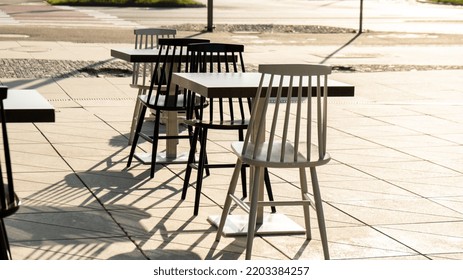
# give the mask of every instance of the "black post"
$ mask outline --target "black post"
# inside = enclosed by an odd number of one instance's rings
[[[209,32],[213,32],[213,0],[208,0],[207,5],[207,31]]]
[[[359,27],[358,34],[361,34],[363,31],[363,0],[360,0],[360,10],[359,23]]]

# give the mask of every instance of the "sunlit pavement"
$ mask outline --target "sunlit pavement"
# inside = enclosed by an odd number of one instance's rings
[[[193,216],[193,187],[184,202],[180,198],[185,165],[159,166],[154,179],[149,180],[148,167],[140,164],[127,169],[127,139],[136,91],[129,87],[129,77],[102,76],[98,77],[40,78],[0,78],[0,82],[16,89],[36,89],[56,107],[56,123],[9,124],[15,185],[23,203],[19,212],[5,220],[14,259],[244,259],[245,237],[223,238],[220,243],[214,243],[215,229],[206,220],[207,216],[220,213],[231,171],[221,170],[205,178],[199,216]],[[334,160],[318,170],[327,225],[330,252],[333,259],[463,259],[463,171],[462,70],[441,70],[437,67],[397,71],[391,67],[390,71],[338,72],[332,74],[333,79],[355,85],[355,97],[333,98],[330,103],[329,115],[328,148]],[[245,44],[245,59],[249,64],[294,62],[317,63],[323,62],[334,65],[391,65],[462,66],[461,44],[448,35],[447,25],[442,32],[431,29],[425,33],[410,29],[400,33],[369,31],[356,38],[356,34],[311,34],[277,35],[242,33],[207,33],[196,35],[216,41],[239,42]],[[104,61],[111,60],[110,49],[116,47],[131,47],[129,40],[112,43],[77,43],[61,40],[32,41],[13,38],[0,41],[1,59]],[[253,259],[323,259],[321,244],[315,226],[312,241],[306,242],[304,235],[286,236],[260,236],[256,238]],[[276,196],[291,196],[297,187],[292,171],[270,170]],[[231,135],[211,135],[213,154],[209,160],[234,160],[229,151]],[[117,9],[99,8],[95,11],[115,16],[124,22],[145,25],[142,14],[148,11],[140,9],[140,21],[123,17],[130,9]],[[257,18],[238,13],[241,2],[233,1],[233,9],[229,6],[227,15],[251,23]],[[329,4],[335,7],[354,7],[359,1],[308,1],[312,4]],[[428,10],[429,6],[403,1],[372,1],[377,5],[408,5]],[[452,13],[449,8],[438,6],[434,26],[444,26],[443,18]],[[287,214],[302,225],[302,213],[294,209],[280,207],[277,211]],[[291,6],[291,19],[297,18],[297,1],[274,1],[268,3]],[[268,17],[286,17],[267,6],[260,11]],[[217,25],[226,1],[216,1]],[[365,6],[365,28],[372,29],[375,21],[368,20],[369,7]],[[0,20],[21,20],[16,16],[0,14]],[[461,24],[461,18],[448,18],[447,22]],[[340,27],[356,27],[355,16],[350,23]],[[188,143],[179,143],[179,150],[188,150]],[[400,15],[393,14],[394,22],[400,22]],[[396,10],[382,9],[384,16]],[[146,142],[139,148],[151,151]],[[193,32],[180,32],[180,35],[193,36]],[[291,24],[288,18],[277,23]],[[316,225],[316,216],[312,214],[312,225]],[[328,22],[320,15],[319,24]],[[122,26],[120,30],[130,30],[131,26]],[[156,26],[154,17],[148,22]],[[159,26],[167,22],[159,19]]]

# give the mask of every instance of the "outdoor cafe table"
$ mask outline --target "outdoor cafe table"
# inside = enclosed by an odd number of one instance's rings
[[[5,122],[10,123],[41,122],[55,122],[55,112],[54,108],[40,93],[35,90],[12,90],[5,86],[0,85],[0,92],[2,95],[6,94],[6,99],[3,100],[5,118]],[[7,209],[2,208],[2,215],[0,219],[0,259],[9,259],[9,246],[3,221],[3,217],[10,215]],[[6,165],[7,174],[11,171],[11,167],[5,157],[3,164]],[[9,182],[12,175],[10,173],[6,176]],[[3,148],[5,148],[5,141],[3,141]],[[6,156],[8,150],[4,150]],[[4,187],[3,182],[0,187]],[[2,196],[1,201],[5,198]],[[1,177],[5,174],[0,174]],[[12,187],[12,184],[7,186]],[[3,131],[4,134],[7,131]]]
[[[5,114],[6,121],[10,123],[39,122],[55,122],[55,109],[40,93],[35,90],[16,90],[8,89],[8,98],[4,100]]]
[[[147,49],[143,49],[123,48],[117,49],[111,49],[111,56],[115,58],[121,59],[128,62],[135,63],[153,63],[157,62],[159,55],[159,48]]]
[[[174,73],[172,79],[172,83],[206,97],[254,97],[257,91],[261,75],[260,73],[250,72],[245,73]],[[257,232],[259,234],[295,234],[304,233],[305,229],[300,226],[285,215],[276,213],[274,214],[264,215],[262,207],[259,207],[257,221],[259,225]],[[247,230],[247,224],[248,220],[247,215],[228,215],[226,223],[223,232],[225,236],[245,235]],[[333,80],[328,80],[328,96],[345,97],[354,96],[354,86]],[[220,222],[220,215],[208,216],[208,221],[217,227]],[[260,189],[264,187],[263,178],[259,185]]]
[[[111,49],[111,56],[115,58],[121,59],[128,62],[135,63],[145,63],[156,62],[158,58],[159,49],[155,48],[151,49],[138,49],[123,48],[119,49]]]

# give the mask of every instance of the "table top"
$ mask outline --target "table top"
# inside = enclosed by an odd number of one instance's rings
[[[6,121],[11,123],[16,122],[55,122],[55,109],[40,93],[35,90],[15,90],[9,89],[7,99],[4,100],[5,113],[6,117]]]
[[[172,83],[176,84],[183,88],[186,88],[206,97],[254,97],[261,77],[261,73],[253,72],[247,72],[245,73],[173,73]],[[328,96],[354,96],[354,91],[355,89],[353,85],[348,84],[328,79]]]
[[[128,62],[135,63],[150,63],[157,62],[159,55],[159,48],[146,49],[122,48],[118,49],[111,49],[111,56],[115,58],[121,59]],[[182,61],[186,61],[187,57],[185,54],[182,57]],[[165,58],[165,50],[160,54]],[[177,56],[181,53],[178,51],[173,55]],[[173,58],[171,52],[167,57]],[[213,59],[214,61],[218,58],[214,57]]]
[[[119,49],[111,49],[111,56],[117,58],[121,59],[128,62],[156,62],[157,60],[157,56],[159,52],[159,49],[155,48],[156,49],[138,49],[123,48]]]

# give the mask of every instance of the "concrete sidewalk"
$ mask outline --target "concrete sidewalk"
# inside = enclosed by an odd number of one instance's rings
[[[330,103],[329,150],[334,161],[318,169],[327,226],[330,252],[333,259],[418,259],[463,259],[463,121],[461,114],[463,107],[463,70],[437,70],[439,66],[462,66],[461,43],[442,34],[388,33],[366,33],[347,44],[356,34],[289,34],[214,33],[200,35],[215,41],[241,42],[246,45],[246,63],[323,62],[335,65],[387,65],[404,66],[398,71],[337,72],[331,75],[333,79],[355,85],[355,98],[333,98]],[[193,216],[193,194],[191,189],[185,201],[180,200],[185,165],[169,165],[159,168],[154,179],[149,180],[148,167],[137,164],[127,170],[127,139],[136,91],[129,87],[129,77],[102,76],[57,78],[51,77],[10,78],[0,77],[0,82],[12,88],[34,88],[45,96],[56,108],[56,123],[9,124],[15,186],[24,203],[19,212],[5,220],[14,258],[35,260],[78,259],[244,259],[245,238],[223,238],[219,244],[214,243],[215,230],[206,220],[208,215],[220,213],[231,170],[214,171],[204,182],[199,216]],[[0,41],[1,59],[73,61],[111,61],[109,50],[115,47],[131,46],[130,42],[108,43],[73,43],[61,41],[29,41],[15,39]],[[323,257],[317,228],[313,228],[314,238],[308,243],[303,236],[261,236],[256,238],[253,259],[319,259]],[[298,187],[293,171],[270,170],[276,196],[294,196]],[[231,135],[211,134],[211,160],[232,159],[229,150]],[[297,209],[281,207],[277,209],[302,224],[302,215]],[[410,65],[435,66],[425,71],[408,71]],[[179,150],[188,151],[187,143],[180,142]],[[150,151],[149,145],[142,143],[140,148]],[[318,224],[313,214],[312,225]],[[195,34],[186,32],[180,34],[190,36]]]

